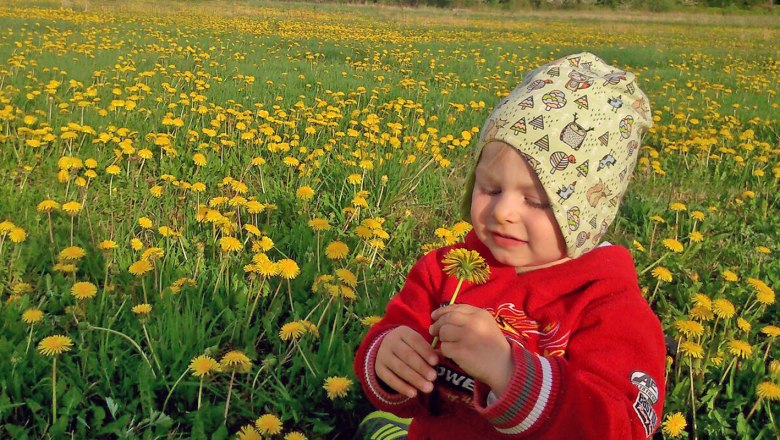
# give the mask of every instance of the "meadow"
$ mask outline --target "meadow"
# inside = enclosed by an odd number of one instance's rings
[[[470,227],[456,214],[472,150],[489,110],[535,66],[567,54],[586,50],[636,74],[652,105],[655,125],[645,137],[633,182],[607,239],[632,249],[643,290],[677,349],[667,359],[667,403],[658,437],[771,439],[780,437],[780,317],[773,288],[780,283],[778,199],[780,172],[779,59],[780,16],[663,15],[638,12],[478,12],[360,6],[246,2],[95,1],[63,9],[58,1],[7,2],[0,13],[0,438],[348,438],[369,409],[352,370],[353,353],[369,326],[376,322],[413,263],[429,249],[461,240]]]

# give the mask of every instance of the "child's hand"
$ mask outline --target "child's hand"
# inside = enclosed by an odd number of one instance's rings
[[[433,381],[437,378],[436,371],[431,367],[438,363],[438,357],[429,343],[419,333],[407,326],[401,326],[391,331],[384,337],[378,350],[375,365],[376,376],[390,387],[399,393],[412,397],[416,396],[418,390],[427,393],[433,391]]]
[[[429,331],[432,336],[439,336],[441,353],[455,362],[467,373],[489,386],[494,393],[501,395],[508,384],[514,369],[511,353],[511,347],[491,314],[487,310],[464,304],[455,304],[435,310],[431,316],[434,322]]]

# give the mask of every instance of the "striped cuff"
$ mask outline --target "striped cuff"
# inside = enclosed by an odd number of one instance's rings
[[[490,421],[498,432],[508,435],[516,435],[529,432],[542,425],[549,416],[559,394],[561,379],[560,367],[555,358],[546,358],[530,352],[516,344],[512,344],[513,350],[514,372],[508,387],[493,405],[482,406],[490,390],[486,385],[479,383],[475,389],[475,395],[474,404],[477,411]]]
[[[388,393],[380,384],[375,371],[375,363],[378,350],[384,337],[391,329],[379,335],[371,344],[366,353],[364,364],[364,382],[368,391],[370,391],[371,397],[385,405],[395,406],[404,404],[412,399],[400,393]]]

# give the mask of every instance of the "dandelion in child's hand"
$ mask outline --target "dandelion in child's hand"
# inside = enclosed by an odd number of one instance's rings
[[[334,376],[332,377],[328,377],[325,381],[323,388],[326,391],[328,399],[333,400],[337,398],[341,398],[346,396],[353,382],[349,378],[343,377]]]
[[[272,414],[264,414],[255,420],[255,426],[261,434],[266,435],[273,435],[281,433],[282,429],[282,423],[280,419],[276,416]]]
[[[481,284],[487,281],[489,277],[489,267],[485,261],[478,252],[461,248],[451,250],[447,253],[442,261],[444,265],[444,272],[451,276],[455,276],[458,280],[462,280],[477,284]]]
[[[662,430],[664,435],[672,437],[676,437],[682,435],[687,425],[686,420],[682,413],[678,412],[667,415],[665,422],[664,420]]]

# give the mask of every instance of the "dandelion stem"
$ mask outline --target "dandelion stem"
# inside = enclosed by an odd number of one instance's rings
[[[56,387],[57,389],[56,382],[56,369],[57,363],[56,365],[57,358],[53,356],[52,373],[52,425],[56,424],[57,416],[57,400]]]
[[[190,370],[186,369],[185,370],[182,374],[177,380],[169,391],[163,404],[162,409],[161,411],[164,413],[167,404],[173,392],[177,386],[187,373]],[[202,385],[202,375],[201,377],[201,387]]]
[[[235,370],[233,370],[231,374],[231,375],[226,402],[224,414],[224,419],[225,423],[226,423],[229,410],[230,400],[231,399],[232,387],[234,382]]]
[[[694,440],[697,440],[696,417],[696,408],[695,397],[693,375],[692,370],[693,366],[689,364],[690,391],[691,395],[691,406],[692,414],[691,412],[692,424],[692,431]]]
[[[30,330],[26,347],[25,351],[25,355],[27,354],[31,343],[31,339],[32,337],[34,324],[31,324],[30,326]]]
[[[762,398],[759,397],[759,398],[755,403],[751,409],[746,417],[746,421],[749,421],[752,416],[755,412],[762,401]]]
[[[303,352],[299,344],[297,338],[295,341],[294,339],[294,344],[301,355],[305,363],[312,375],[316,376],[318,374],[317,373],[309,362],[306,356]]]
[[[152,373],[153,377],[157,378],[151,363],[139,345],[131,338],[125,334],[121,332],[112,329],[96,326],[86,323],[87,329],[90,330],[97,330],[104,331],[110,333],[115,334],[124,338],[132,344],[133,346],[139,353],[146,362],[150,369]]]
[[[150,349],[151,354],[154,361],[157,366],[159,371],[162,372],[162,369],[153,348],[152,343],[145,325],[145,323],[142,323],[142,327],[148,344]]]
[[[453,305],[460,291],[462,285],[464,281],[464,279],[459,279],[454,293],[451,299],[448,304],[449,305]],[[439,336],[435,336],[431,344],[432,348],[435,348],[439,340]]]
[[[726,377],[731,369],[734,365],[736,361],[736,358],[733,358],[731,362],[729,364],[724,372],[724,373],[719,382],[718,387],[720,387],[723,383]]]

